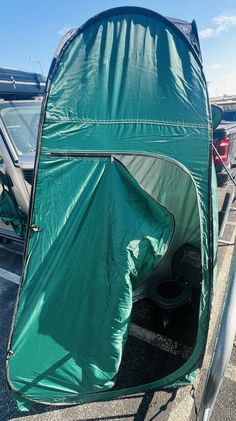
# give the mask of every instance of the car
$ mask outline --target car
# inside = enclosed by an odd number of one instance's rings
[[[10,239],[19,239],[24,236],[22,231],[12,229],[15,225],[15,221],[18,217],[22,220],[27,220],[31,188],[33,179],[35,155],[38,127],[41,108],[42,96],[45,86],[45,79],[40,75],[9,69],[0,69],[0,177],[0,202],[0,215],[1,219],[0,226],[0,236]]]
[[[226,184],[229,177],[225,167],[229,170],[235,166],[236,152],[236,109],[234,110],[223,110],[223,114],[221,123],[214,129],[213,136],[213,142],[216,149],[213,153],[213,157],[216,171],[217,179],[218,186],[222,186]]]

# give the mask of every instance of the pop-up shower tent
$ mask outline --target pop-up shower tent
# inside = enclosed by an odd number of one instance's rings
[[[215,179],[212,169],[212,129],[206,84],[199,55],[190,41],[172,22],[153,12],[144,9],[127,7],[115,9],[99,14],[79,29],[68,34],[60,46],[50,69],[41,117],[36,166],[23,272],[9,345],[7,368],[8,383],[18,400],[56,404],[72,404],[110,398],[132,392],[184,385],[193,380],[195,371],[201,364],[207,336],[215,261],[216,227]],[[142,285],[153,285],[154,280],[167,278],[169,287],[174,270],[173,260],[185,246],[198,252],[200,263],[197,285],[191,285],[194,314],[194,329],[188,325],[188,331],[194,332],[189,354],[163,372],[158,371],[169,358],[167,353],[159,358],[152,348],[144,372],[148,372],[148,365],[155,361],[150,378],[138,378],[142,363],[138,345],[129,342],[131,329],[138,336],[144,327],[129,325],[135,308],[135,320],[148,314],[139,306],[152,300],[146,298],[132,305],[132,293]],[[184,323],[189,323],[189,306],[174,330],[180,334],[177,340],[183,338]],[[129,361],[126,366],[135,372],[135,379],[129,376],[124,363],[129,343]],[[151,313],[154,329],[158,322],[158,314],[152,309]],[[120,381],[122,368],[126,375]],[[191,270],[187,280],[191,283]]]

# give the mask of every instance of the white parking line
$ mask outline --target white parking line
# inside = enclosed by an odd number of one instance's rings
[[[20,278],[20,276],[13,273],[4,269],[0,268],[0,278],[3,278],[7,280],[16,284],[19,284]]]
[[[144,341],[152,345],[173,355],[180,355],[184,358],[189,358],[193,349],[183,345],[169,338],[146,329],[131,322],[129,334],[135,337],[140,340]]]

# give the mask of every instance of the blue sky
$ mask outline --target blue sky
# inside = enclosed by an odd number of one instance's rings
[[[203,53],[204,67],[209,86],[210,95],[236,94],[236,0],[198,0],[179,1],[175,0],[158,1],[150,0],[83,0],[43,0],[39,1],[31,0],[12,0],[8,2],[1,2],[0,49],[0,66],[11,67],[40,72],[41,67],[45,75],[47,74],[52,58],[60,40],[66,31],[79,26],[92,16],[108,8],[126,5],[142,6],[153,10],[165,16],[176,17],[190,21],[195,18],[200,33],[202,53]]]

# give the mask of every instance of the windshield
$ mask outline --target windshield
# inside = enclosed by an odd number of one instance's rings
[[[37,135],[38,131],[39,119],[40,115],[41,103],[33,103],[22,106],[20,106],[15,103],[11,103],[8,107],[4,107],[0,112],[3,121],[6,128],[9,133],[16,150],[17,154],[20,155],[30,152],[35,151],[36,147]]]

